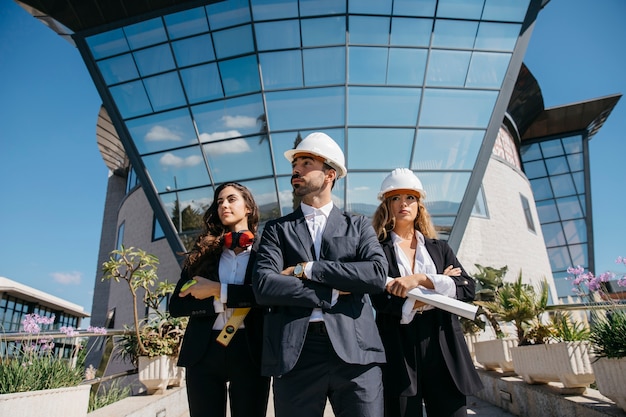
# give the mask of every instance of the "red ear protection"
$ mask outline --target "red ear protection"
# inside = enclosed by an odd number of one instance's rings
[[[230,249],[234,249],[238,247],[245,248],[252,245],[254,241],[254,234],[247,230],[239,232],[229,232],[224,235],[224,246]]]

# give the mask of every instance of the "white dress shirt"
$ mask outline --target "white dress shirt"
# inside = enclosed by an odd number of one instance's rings
[[[221,255],[218,272],[221,286],[219,299],[214,299],[214,306],[215,312],[219,314],[213,326],[213,330],[222,330],[226,323],[233,313],[234,308],[226,308],[227,298],[228,297],[227,290],[228,284],[243,285],[245,280],[245,275],[252,247],[248,247],[237,255],[234,250],[225,247]],[[245,328],[243,322],[239,328]]]
[[[401,239],[395,232],[391,232],[391,237],[397,256],[398,265],[401,277],[407,276],[419,273],[425,274],[434,286],[434,291],[438,293],[452,298],[456,298],[456,286],[454,280],[446,275],[437,273],[435,265],[430,255],[426,249],[424,237],[421,232],[415,230],[416,236],[418,243],[415,253],[415,259],[413,271],[411,269],[411,263],[405,253],[400,246]],[[418,311],[423,312],[435,308],[428,304],[418,309],[413,308],[415,300],[408,297],[403,306],[401,324],[407,324],[411,322]]]
[[[322,240],[322,235],[325,229],[328,217],[333,208],[333,201],[319,208],[316,208],[301,202],[301,208],[305,217],[310,234],[313,241],[316,259],[319,259]],[[315,308],[311,316],[310,321],[323,321],[322,309]],[[307,261],[304,273],[306,277],[311,277],[311,274],[314,261]],[[337,300],[339,294],[338,290],[334,289],[332,291],[331,306],[334,306]]]

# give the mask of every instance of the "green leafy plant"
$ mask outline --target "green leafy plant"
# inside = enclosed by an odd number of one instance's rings
[[[97,393],[90,392],[90,395],[88,408],[88,412],[91,412],[121,400],[131,395],[132,391],[130,386],[121,386],[119,381],[113,381],[107,386],[101,384]]]
[[[589,340],[590,335],[590,331],[588,327],[585,323],[579,321],[575,321],[568,312],[561,312],[560,311],[552,315],[550,326],[552,333],[551,337],[557,342],[568,341],[582,341]]]
[[[626,357],[626,313],[623,311],[616,311],[611,314],[599,319],[593,325],[591,329],[590,338],[593,348],[594,353],[599,357],[616,358],[621,358]]]
[[[522,273],[521,270],[515,282],[505,282],[496,293],[493,301],[476,301],[475,303],[493,314],[497,321],[505,323],[509,322],[514,324],[519,346],[533,344],[545,343],[551,333],[549,326],[543,324],[541,317],[547,306],[549,289],[546,279],[542,281],[538,290],[531,285],[522,282]]]
[[[480,317],[485,317],[492,327],[495,333],[497,338],[504,338],[505,334],[493,313],[489,310],[482,307],[479,302],[491,302],[495,301],[497,293],[503,285],[503,278],[508,270],[507,266],[498,269],[491,267],[485,267],[479,264],[474,264],[479,272],[473,275],[476,282],[475,304],[480,305],[474,320],[470,320],[466,318],[461,318],[461,325],[464,333],[469,334],[474,334],[485,330],[486,323]]]
[[[76,344],[69,358],[60,356],[55,350],[55,345],[53,338],[42,333],[42,327],[54,325],[55,316],[47,317],[36,314],[27,314],[22,321],[23,332],[30,334],[19,342],[12,342],[4,341],[0,359],[0,394],[33,391],[78,386],[84,379],[84,359],[86,355],[82,342]],[[61,327],[60,331],[69,337],[74,337],[79,334],[71,327]],[[105,329],[91,327],[87,330],[105,334]]]
[[[123,360],[128,361],[136,365],[138,356],[146,356],[150,357],[164,355],[174,356],[178,355],[186,326],[188,321],[188,317],[178,318],[171,317],[167,311],[162,311],[160,307],[166,299],[174,290],[175,284],[159,280],[157,273],[158,257],[133,247],[126,248],[122,245],[121,249],[112,251],[109,260],[103,264],[104,275],[103,280],[112,279],[118,282],[125,281],[131,294],[134,305],[134,326],[124,325],[129,332],[119,338],[116,344],[116,350]],[[137,302],[140,296],[143,291],[142,302],[151,315],[140,319]]]

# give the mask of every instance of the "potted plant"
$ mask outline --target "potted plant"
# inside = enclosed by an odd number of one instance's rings
[[[116,341],[116,353],[137,367],[139,379],[146,387],[149,394],[163,393],[168,385],[181,385],[183,378],[182,369],[176,366],[177,357],[179,353],[188,319],[171,317],[168,312],[159,308],[175,288],[175,284],[159,280],[157,273],[158,257],[133,247],[126,248],[122,245],[121,249],[112,251],[110,259],[103,264],[104,279],[113,279],[117,282],[124,281],[127,285],[134,304],[134,326],[124,326],[129,332]],[[148,317],[139,319],[138,305],[139,292],[143,292],[142,302],[149,312]]]
[[[623,309],[619,309],[617,303],[610,295],[608,288],[608,282],[615,278],[615,274],[608,272],[595,276],[579,266],[575,268],[568,268],[568,272],[572,277],[575,292],[584,299],[587,299],[587,303],[595,308],[591,311],[592,322],[589,337],[593,356],[591,364],[595,377],[598,390],[602,394],[615,402],[621,408],[626,411],[626,361],[626,313]],[[616,282],[618,287],[626,287],[626,275],[622,275]],[[615,263],[626,264],[626,258],[618,257]]]
[[[81,341],[74,343],[69,356],[60,355],[50,334],[43,334],[42,330],[51,330],[55,320],[54,316],[47,317],[36,314],[27,314],[22,321],[23,332],[27,334],[23,339],[11,341],[0,339],[1,344],[0,355],[0,415],[18,415],[26,417],[41,415],[44,409],[46,416],[57,417],[81,417],[87,414],[89,404],[91,384],[87,383],[83,384],[86,378],[85,361],[86,353],[83,348],[84,343]],[[64,326],[57,330],[69,338],[80,336],[74,328]],[[86,331],[106,334],[106,329],[91,327]]]

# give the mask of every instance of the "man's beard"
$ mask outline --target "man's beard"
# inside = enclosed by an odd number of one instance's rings
[[[304,183],[292,184],[293,189],[295,196],[302,197],[311,193],[315,192],[319,192],[322,188],[324,184],[323,179],[323,173],[319,183],[318,184],[315,177],[313,180],[306,180],[301,177],[297,177],[303,179]],[[293,179],[296,176],[292,176]]]

